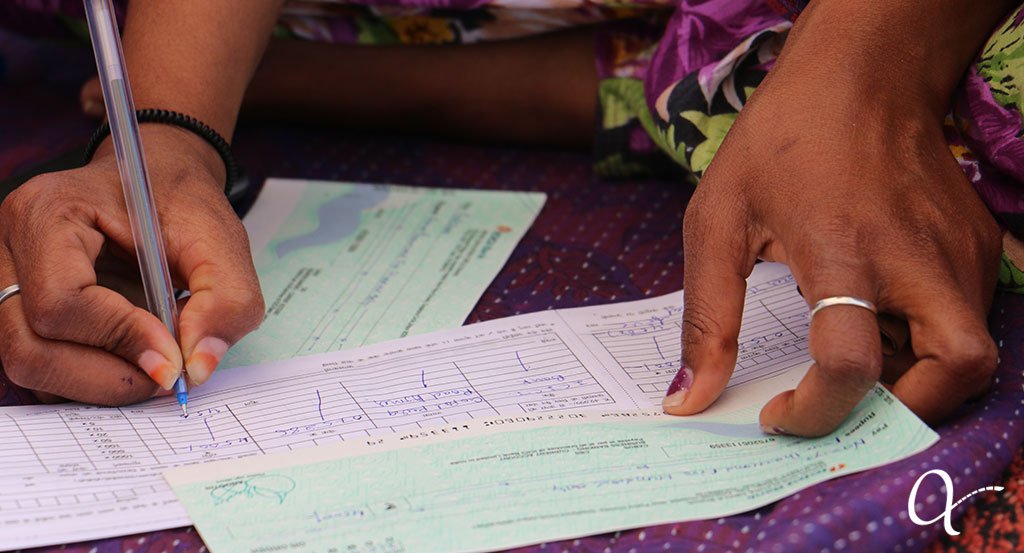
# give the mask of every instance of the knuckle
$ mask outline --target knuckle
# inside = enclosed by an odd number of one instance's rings
[[[898,215],[892,219],[895,225],[895,229],[905,244],[913,244],[919,247],[934,247],[938,237],[935,221],[944,221],[944,213],[933,205],[927,203],[923,203],[912,209],[900,209]]]
[[[243,244],[248,245],[248,234],[240,219],[236,217],[229,217],[224,223],[226,233],[229,240]]]
[[[719,193],[717,189],[703,182],[688,204],[684,212],[683,225],[684,236],[698,238],[710,230],[720,226],[726,222],[732,221],[737,218],[728,215],[738,208],[736,199]]]
[[[849,382],[860,384],[875,381],[881,373],[882,367],[882,361],[881,356],[877,356],[867,352],[864,348],[852,346],[834,348],[821,359],[817,360],[819,369],[827,373],[831,380],[841,382]]]
[[[998,361],[998,350],[991,336],[983,330],[971,330],[950,333],[935,345],[936,356],[954,381],[968,385],[977,385],[987,383],[989,377],[995,371]]]
[[[34,390],[41,389],[42,377],[44,371],[38,350],[29,342],[16,336],[14,340],[9,340],[2,357],[3,367],[10,381],[16,385],[26,389]]]
[[[51,214],[73,213],[82,210],[82,202],[70,201],[66,192],[67,187],[61,185],[65,179],[59,174],[51,174],[33,179],[20,186],[9,194],[2,204],[2,211],[5,220],[9,217],[11,221],[20,222],[36,217],[42,209]]]
[[[263,296],[258,287],[254,288],[247,288],[243,293],[239,295],[238,301],[240,318],[246,331],[254,330],[262,322],[265,312],[265,305]]]
[[[262,294],[258,287],[253,288],[249,287],[236,290],[223,300],[221,308],[226,317],[230,322],[228,328],[233,335],[225,336],[232,341],[236,341],[259,326],[262,322],[265,314],[265,306]]]
[[[831,275],[848,273],[852,271],[860,271],[864,263],[864,251],[873,251],[874,241],[870,232],[862,232],[860,229],[844,226],[844,222],[834,220],[819,222],[809,222],[807,228],[813,228],[814,232],[803,233],[799,239],[789,246],[796,258],[804,261],[801,268],[806,280],[813,282],[827,280]],[[825,258],[829,263],[822,263]]]
[[[44,286],[34,289],[28,294],[23,293],[23,303],[25,314],[31,328],[41,337],[54,339],[61,337],[68,324],[69,303],[73,301],[73,296],[61,294]]]
[[[721,327],[710,314],[710,307],[705,300],[700,299],[700,296],[694,295],[685,299],[683,320],[684,330],[684,338],[691,342],[686,345],[700,345],[711,337],[720,334]]]
[[[730,353],[738,348],[733,337],[725,336],[721,325],[710,313],[707,305],[696,297],[692,300],[687,297],[683,319],[683,332],[682,341],[684,354],[688,354],[696,350],[717,353]]]
[[[108,351],[116,353],[126,358],[134,358],[136,338],[135,330],[138,326],[134,316],[112,318],[112,325],[102,328],[98,328],[95,343]]]
[[[705,231],[708,226],[707,218],[704,215],[706,211],[704,204],[703,195],[695,194],[685,209],[682,222],[684,236],[698,236]]]
[[[40,197],[44,192],[40,191],[37,179],[26,183],[11,192],[0,205],[0,220],[6,228],[23,228],[32,217],[40,201]]]

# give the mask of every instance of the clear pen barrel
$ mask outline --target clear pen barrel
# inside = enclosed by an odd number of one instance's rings
[[[85,0],[86,15],[102,87],[114,147],[138,259],[149,310],[164,323],[173,336],[177,338],[177,309],[166,259],[164,243],[158,220],[158,215],[150,186],[133,102],[124,63],[113,6],[110,0]]]

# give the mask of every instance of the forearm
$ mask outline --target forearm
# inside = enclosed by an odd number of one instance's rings
[[[968,0],[862,0],[855,2],[840,0],[816,0],[801,13],[773,72],[782,74],[797,71],[831,87],[836,101],[895,101],[919,104],[941,119],[947,113],[953,92],[983,43],[1016,3],[1011,0],[994,0],[983,2]]]
[[[233,132],[243,95],[267,44],[283,0],[175,0],[171,2],[151,1],[130,1],[123,34],[124,51],[135,102],[138,109],[155,108],[174,110],[196,117],[229,139]]]

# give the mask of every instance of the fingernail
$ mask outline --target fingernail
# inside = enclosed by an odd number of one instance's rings
[[[191,380],[197,385],[206,382],[212,374],[229,347],[225,341],[214,337],[206,337],[199,341],[186,363],[186,370]]]
[[[166,357],[153,350],[146,350],[140,357],[137,364],[159,385],[163,388],[169,390],[173,387],[176,380],[180,372]]]
[[[104,107],[102,103],[90,98],[83,101],[83,106],[82,104],[83,111],[86,115],[94,117],[101,117],[104,113]]]
[[[761,426],[763,432],[767,434],[776,435],[788,435],[789,433],[784,429],[778,426]]]
[[[693,371],[686,366],[679,370],[667,389],[666,396],[662,401],[663,408],[677,407],[683,404],[689,391],[693,381]]]

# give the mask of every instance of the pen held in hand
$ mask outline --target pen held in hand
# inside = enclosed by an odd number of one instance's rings
[[[110,0],[84,0],[87,21],[97,63],[98,73],[110,126],[113,144],[144,288],[148,309],[162,321],[174,338],[178,340],[178,313],[153,195],[151,190],[143,151],[114,11]],[[188,389],[183,371],[175,383],[174,390],[183,415],[187,416]]]

